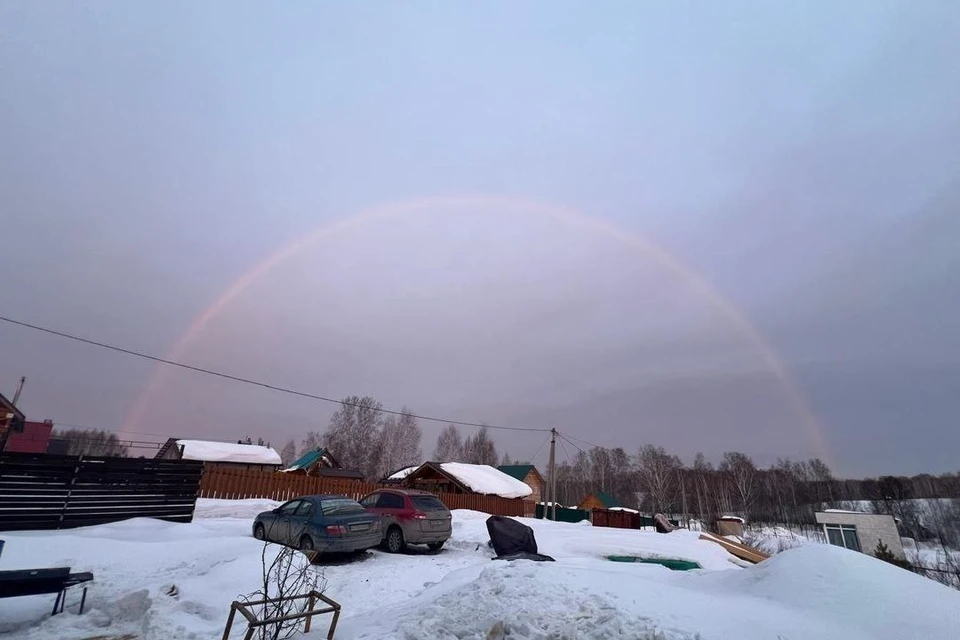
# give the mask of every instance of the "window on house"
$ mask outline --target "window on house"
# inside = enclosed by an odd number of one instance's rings
[[[826,524],[825,527],[827,537],[829,542],[834,545],[844,547],[859,552],[861,549],[857,532],[855,525],[840,525]]]

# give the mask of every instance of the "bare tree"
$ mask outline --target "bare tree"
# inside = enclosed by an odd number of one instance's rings
[[[392,472],[404,467],[420,464],[422,460],[421,439],[421,430],[415,417],[404,407],[399,417],[392,415],[385,416],[382,422],[379,442],[380,456],[377,476],[381,478]]]
[[[571,478],[574,498],[571,502],[579,503],[593,490],[592,483],[592,468],[589,457],[585,452],[579,451],[576,455],[571,471]]]
[[[498,461],[498,457],[495,445],[489,434],[489,430],[485,425],[475,433],[467,438],[464,444],[464,461],[473,464],[478,464],[496,466]]]
[[[314,590],[324,593],[326,585],[323,575],[312,567],[310,560],[299,551],[285,546],[264,542],[261,555],[263,571],[259,590],[238,597],[238,603],[260,603],[247,605],[258,620],[276,619],[308,611],[309,599],[290,600],[285,598],[309,593]],[[257,627],[255,632],[257,640],[284,640],[302,634],[305,618],[296,618]]]
[[[679,457],[667,453],[664,448],[646,444],[637,454],[636,463],[641,488],[645,491],[651,503],[651,507],[654,512],[669,512],[674,505],[678,489],[678,471],[683,467]]]
[[[632,468],[629,457],[623,448],[618,447],[610,450],[610,464],[612,476],[612,491],[614,496],[624,504],[629,504],[636,507],[633,500],[636,485],[635,472]]]
[[[321,447],[321,435],[314,431],[307,432],[307,434],[301,444],[299,455],[301,457],[307,453]]]
[[[291,438],[286,444],[281,451],[281,462],[285,468],[290,466],[296,459],[297,450],[295,441]]]
[[[375,479],[377,473],[380,451],[377,446],[382,420],[382,404],[370,396],[359,397],[353,396],[342,400],[340,408],[333,415],[327,428],[322,437],[323,445],[330,449],[344,467],[358,469],[369,479]]]
[[[610,452],[606,448],[600,447],[593,447],[589,452],[591,467],[593,487],[598,487],[601,491],[606,492],[610,491],[613,483],[613,472]]]
[[[127,448],[121,444],[117,436],[104,430],[91,429],[87,430],[79,429],[70,429],[66,430],[54,430],[50,438],[67,441],[67,455],[79,456],[123,457],[127,455]]]
[[[453,424],[448,424],[441,432],[438,437],[437,444],[434,453],[434,459],[439,462],[463,461],[464,455],[464,447],[458,427]]]
[[[749,514],[759,488],[758,477],[758,472],[751,458],[745,454],[738,452],[725,452],[719,470],[725,474],[735,489],[742,507],[743,514],[746,518]]]

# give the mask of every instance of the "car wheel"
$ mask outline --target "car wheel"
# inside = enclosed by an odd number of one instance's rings
[[[265,532],[264,527],[262,523],[257,523],[254,528],[253,534],[254,538],[261,541],[265,539]]]
[[[299,542],[299,549],[302,551],[314,551],[315,549],[313,541],[309,535],[304,535]]]
[[[441,549],[444,545],[445,541],[442,541],[438,542],[428,543],[428,548],[433,551],[437,551]]]
[[[406,545],[404,539],[401,529],[397,527],[393,527],[388,532],[386,538],[386,549],[391,553],[399,553],[403,551]]]

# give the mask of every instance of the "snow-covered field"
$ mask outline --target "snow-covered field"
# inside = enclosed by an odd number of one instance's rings
[[[493,562],[486,544],[485,514],[455,511],[453,537],[442,552],[393,555],[373,551],[357,559],[317,568],[324,571],[328,594],[344,606],[336,638],[399,639],[465,638],[536,639],[590,638],[760,640],[834,638],[846,640],[941,639],[960,637],[960,593],[872,558],[829,545],[809,544],[781,553],[757,567],[741,568],[724,550],[688,531],[661,534],[523,519],[535,529],[540,551],[556,558],[557,563]],[[226,501],[201,500],[193,524],[175,524],[143,519],[68,531],[7,533],[0,569],[67,565],[96,574],[83,616],[76,615],[79,592],[71,595],[65,615],[49,616],[53,595],[0,600],[0,640],[9,638],[74,640],[128,635],[143,639],[220,638],[231,600],[255,589],[260,578],[262,545],[250,537],[251,516],[276,504],[258,500]],[[705,569],[676,573],[657,565],[615,563],[604,559],[608,555],[655,556],[695,560]],[[322,638],[327,624],[319,623],[308,637]],[[166,594],[175,584],[177,597]]]

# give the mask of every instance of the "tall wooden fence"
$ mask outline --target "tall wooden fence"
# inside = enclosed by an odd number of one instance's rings
[[[0,530],[63,529],[118,521],[135,517],[149,517],[178,522],[191,522],[202,472],[202,463],[185,461],[165,461],[149,459],[87,457],[8,453],[0,455]]]
[[[382,487],[381,485],[341,479],[280,472],[267,472],[227,469],[213,469],[203,473],[198,496],[204,498],[237,499],[260,498],[284,501],[301,495],[341,494],[357,500]],[[470,509],[495,515],[524,516],[524,504],[522,500],[474,494],[437,493],[438,498],[450,509]]]

